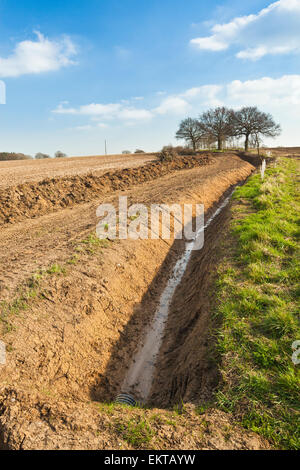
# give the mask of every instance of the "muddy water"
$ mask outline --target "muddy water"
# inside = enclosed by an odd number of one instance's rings
[[[153,321],[146,334],[142,343],[141,343],[129,369],[122,386],[122,392],[130,393],[139,401],[145,403],[150,393],[158,355],[162,343],[165,327],[168,317],[169,310],[175,290],[182,280],[195,245],[199,237],[203,236],[203,232],[228,204],[234,191],[224,200],[202,228],[198,232],[194,240],[186,243],[185,249],[181,257],[177,262],[174,268],[171,276],[161,296],[158,308],[155,313]]]

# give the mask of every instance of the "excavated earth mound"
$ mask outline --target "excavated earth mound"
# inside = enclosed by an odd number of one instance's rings
[[[49,212],[56,211],[63,208],[90,201],[102,195],[118,190],[124,190],[136,184],[154,180],[174,171],[202,166],[213,162],[212,156],[204,155],[194,157],[179,157],[170,162],[161,163],[157,161],[137,168],[130,168],[108,172],[100,176],[96,176],[92,174],[81,176],[71,176],[60,178],[46,179],[37,183],[28,183],[0,190],[0,225],[17,222],[26,218],[31,218],[43,215]]]

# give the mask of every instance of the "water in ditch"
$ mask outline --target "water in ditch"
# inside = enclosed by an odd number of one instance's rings
[[[126,376],[122,386],[122,392],[131,394],[137,401],[145,403],[149,396],[151,389],[158,355],[162,342],[171,302],[176,289],[183,277],[198,237],[202,236],[204,231],[228,204],[234,191],[232,191],[230,195],[224,200],[202,228],[198,232],[194,240],[186,243],[185,249],[182,255],[176,264],[165,288],[161,296],[160,301],[152,322],[143,341],[140,345]]]

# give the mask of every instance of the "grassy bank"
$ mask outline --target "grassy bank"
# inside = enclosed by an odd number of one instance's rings
[[[300,405],[300,365],[294,365],[292,361],[292,343],[300,338],[299,313],[299,250],[299,219],[300,209],[298,180],[299,178],[299,162],[288,159],[280,159],[273,167],[268,169],[264,181],[257,175],[250,178],[247,184],[237,190],[235,194],[234,213],[229,239],[224,242],[226,258],[219,271],[218,291],[220,301],[216,312],[221,325],[218,335],[218,349],[222,359],[223,384],[217,394],[218,406],[225,411],[232,412],[246,428],[259,433],[269,439],[279,448],[300,449],[299,419]]]

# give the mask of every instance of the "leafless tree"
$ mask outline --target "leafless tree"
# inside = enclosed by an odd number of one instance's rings
[[[39,152],[35,155],[35,159],[47,159],[51,158],[48,154],[44,154],[44,153]]]
[[[55,158],[64,158],[68,156],[64,153],[60,151],[57,151],[55,154]]]
[[[203,130],[200,125],[198,120],[197,119],[187,118],[180,123],[180,125],[179,129],[176,134],[176,138],[185,140],[190,146],[191,144],[194,152],[198,148],[198,144],[203,136]]]
[[[199,118],[199,125],[202,131],[202,134],[207,136],[211,139],[218,142],[218,150],[222,150],[223,144],[227,138],[233,135],[233,129],[232,125],[233,121],[234,111],[230,109],[223,107],[219,107],[217,108],[208,110],[202,114]]]
[[[204,134],[202,138],[200,140],[198,146],[202,149],[208,149],[215,148],[216,140],[214,136],[208,134]]]
[[[245,136],[245,151],[248,151],[249,147],[249,142],[251,137],[254,139],[256,143],[260,141],[260,136],[271,137],[275,137],[281,134],[281,129],[280,125],[276,124],[272,116],[269,114],[259,111],[257,107],[243,107],[242,109],[234,113],[234,135],[238,137]]]

